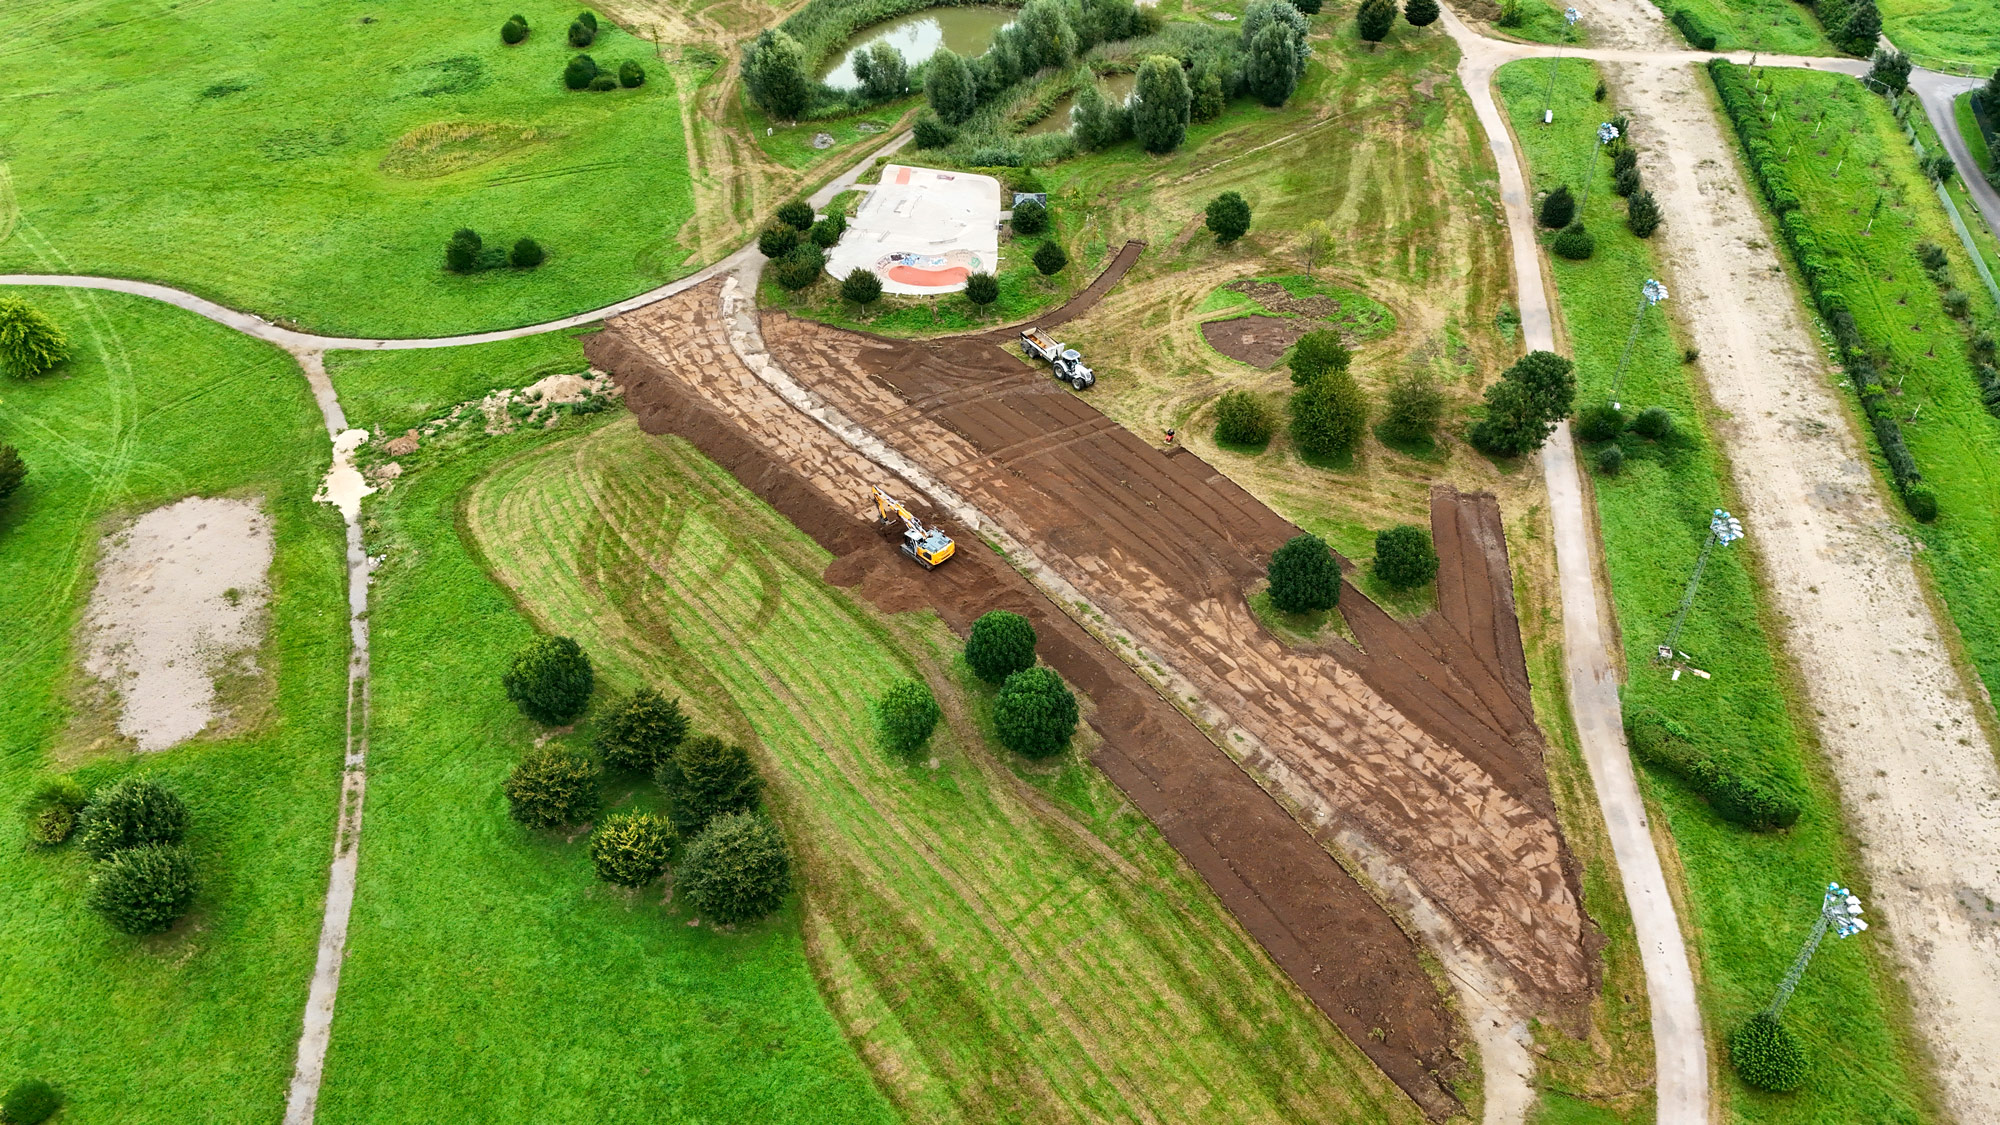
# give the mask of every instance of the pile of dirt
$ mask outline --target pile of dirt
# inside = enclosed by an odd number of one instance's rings
[[[1229,319],[1208,321],[1201,325],[1202,336],[1215,350],[1228,357],[1261,369],[1268,369],[1281,360],[1288,349],[1314,325],[1308,321],[1261,315],[1251,315]]]
[[[566,408],[588,407],[618,396],[621,392],[607,373],[593,368],[590,372],[551,374],[524,388],[503,388],[486,395],[477,405],[486,422],[485,432],[490,435],[510,433],[519,425],[552,427]],[[459,412],[454,410],[451,417],[456,418]]]

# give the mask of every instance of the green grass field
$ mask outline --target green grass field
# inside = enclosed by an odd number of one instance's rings
[[[1971,104],[1972,92],[1968,91],[1954,99],[1954,122],[1981,171],[1996,168],[1995,159],[1987,143],[1984,133],[1980,130]]]
[[[1883,0],[1880,6],[1886,35],[1902,50],[1910,53],[1925,65],[1949,62],[1968,63],[1987,71],[2000,65],[2000,0]]]
[[[1655,0],[1666,13],[1684,7],[1694,12],[1716,36],[1718,51],[1746,50],[1834,57],[1843,53],[1833,45],[1809,6],[1790,0]],[[1669,31],[1678,38],[1678,31]]]
[[[1725,552],[1711,562],[1681,644],[1714,679],[1674,681],[1651,661],[1650,650],[1669,623],[1705,533],[1709,510],[1733,504],[1726,459],[1711,433],[1705,398],[1665,317],[1655,312],[1642,331],[1620,397],[1632,407],[1665,405],[1679,421],[1684,440],[1665,448],[1628,436],[1626,470],[1614,479],[1594,474],[1597,510],[1619,629],[1627,641],[1627,705],[1650,705],[1696,729],[1716,732],[1714,750],[1743,769],[1797,793],[1807,809],[1796,828],[1783,833],[1754,835],[1721,822],[1692,791],[1671,777],[1642,769],[1643,787],[1671,830],[1685,881],[1688,937],[1697,965],[1711,1041],[1717,1042],[1768,998],[1813,919],[1821,883],[1859,875],[1826,771],[1794,718],[1784,672],[1743,555]],[[1924,1102],[1893,993],[1892,972],[1879,946],[1856,941],[1825,948],[1788,1009],[1788,1022],[1808,1044],[1814,1060],[1812,1079],[1798,1095],[1770,1096],[1750,1091],[1723,1062],[1717,1074],[1734,1120],[1749,1122],[1921,1121]],[[1598,239],[1596,256],[1584,263],[1551,260],[1579,376],[1579,403],[1601,402],[1626,339],[1641,281],[1660,272],[1654,244],[1636,239],[1623,227],[1623,201],[1610,190],[1609,161],[1599,160],[1588,220]],[[1546,64],[1503,66],[1496,83],[1534,173],[1534,189],[1579,182],[1597,115],[1588,106],[1598,75],[1587,61],[1565,61],[1557,89],[1556,127],[1530,127],[1539,112]]]
[[[531,323],[610,303],[690,269],[676,234],[694,206],[675,88],[650,45],[605,21],[590,54],[602,64],[641,59],[650,78],[641,89],[579,94],[564,90],[559,74],[572,52],[562,34],[577,8],[536,0],[502,6],[448,6],[393,0],[369,7],[301,2],[123,0],[110,6],[29,0],[0,8],[0,175],[10,175],[20,223],[10,239],[0,214],[0,270],[102,274],[156,280],[320,332],[395,336],[434,335]],[[443,270],[443,243],[456,227],[473,227],[494,247],[531,235],[549,252],[540,269],[456,275]],[[505,47],[497,30],[517,10],[535,30],[523,45]]]
[[[0,663],[0,957],[0,1085],[34,1074],[60,1085],[70,1105],[61,1120],[130,1122],[267,1121],[280,1117],[319,929],[343,744],[347,636],[342,532],[336,511],[310,501],[329,446],[302,374],[288,355],[206,321],[141,298],[67,290],[16,290],[64,324],[76,348],[74,361],[40,381],[0,381],[0,441],[18,446],[31,467],[29,482],[0,512],[0,611],[10,624]],[[64,738],[70,722],[108,723],[108,716],[76,713],[77,640],[101,535],[117,520],[190,495],[260,498],[275,528],[270,634],[258,661],[276,672],[269,718],[245,734],[188,744],[139,759],[123,750],[86,752]],[[140,771],[164,775],[183,792],[194,816],[189,838],[206,884],[192,916],[166,935],[136,940],[113,932],[82,905],[90,863],[73,843],[52,850],[29,847],[16,811],[34,778],[57,768],[59,758],[89,784]]]
[[[324,363],[337,385],[349,425],[370,430],[372,434],[393,436],[496,389],[524,386],[548,374],[584,372],[590,365],[580,349],[579,338],[595,329],[579,329],[481,345],[411,351],[337,351],[326,353]]]

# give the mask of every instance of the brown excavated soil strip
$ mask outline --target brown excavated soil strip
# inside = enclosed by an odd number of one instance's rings
[[[1271,368],[1294,343],[1313,327],[1312,322],[1264,315],[1252,315],[1205,322],[1200,328],[1208,344],[1223,355],[1258,368]]]
[[[874,481],[912,498],[917,492],[781,400],[730,352],[714,287],[705,287],[619,321],[585,343],[593,363],[617,373],[644,430],[684,436],[836,556],[826,574],[889,612],[932,606],[961,633],[980,614],[998,607],[1027,615],[1038,630],[1041,656],[1095,703],[1092,724],[1103,738],[1094,761],[1132,800],[1302,991],[1392,1079],[1435,1118],[1459,1108],[1442,1079],[1458,1072],[1451,1022],[1411,940],[1383,908],[1275,801],[1181,713],[972,534],[955,527],[959,556],[936,572],[921,572],[873,529],[866,485]]]

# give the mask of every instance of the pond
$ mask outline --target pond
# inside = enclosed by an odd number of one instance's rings
[[[1012,22],[1016,13],[1010,9],[994,7],[944,7],[924,10],[865,28],[853,36],[840,50],[828,57],[838,61],[821,73],[820,80],[836,90],[851,90],[860,86],[853,67],[854,54],[882,40],[898,50],[911,68],[927,60],[943,46],[968,59],[986,52],[998,31]]]
[[[1058,101],[1048,114],[1033,124],[1021,130],[1022,135],[1034,135],[1067,132],[1072,128],[1071,113],[1075,103],[1075,94],[1070,94]],[[1098,77],[1099,90],[1110,104],[1122,104],[1129,99],[1136,86],[1136,73],[1117,73]]]

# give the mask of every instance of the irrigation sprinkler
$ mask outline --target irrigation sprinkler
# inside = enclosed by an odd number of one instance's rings
[[[1745,535],[1740,521],[1725,510],[1714,509],[1709,527],[1709,532],[1667,637],[1659,646],[1657,656],[1660,662],[1671,661],[1683,626],[1692,604],[1707,563],[1715,547],[1719,545],[1726,547]]]
[[[1634,321],[1610,390],[1611,403],[1614,410],[1622,410],[1618,398],[1618,392],[1646,311],[1655,305],[1667,299],[1669,295],[1666,286],[1656,279],[1648,278],[1642,285],[1641,301],[1636,311]]]
[[[1595,162],[1602,147],[1619,136],[1619,129],[1614,125],[1607,122],[1601,124],[1596,133],[1596,142],[1590,164],[1583,182],[1583,196],[1578,208],[1578,221],[1582,221],[1586,209],[1591,186],[1594,176]]]
[[[1563,46],[1569,41],[1575,26],[1580,20],[1581,13],[1575,7],[1566,7],[1563,13],[1566,25],[1563,40],[1558,43],[1556,52],[1552,59],[1550,76],[1545,95],[1545,107],[1542,121],[1545,126],[1553,122],[1552,103],[1553,86],[1557,76]]]
[[[1865,931],[1869,924],[1861,917],[1863,910],[1861,902],[1850,890],[1836,883],[1828,883],[1818,917],[1806,941],[1764,1011],[1774,1017],[1780,1016],[1827,932],[1831,929],[1837,937],[1844,939]]]

